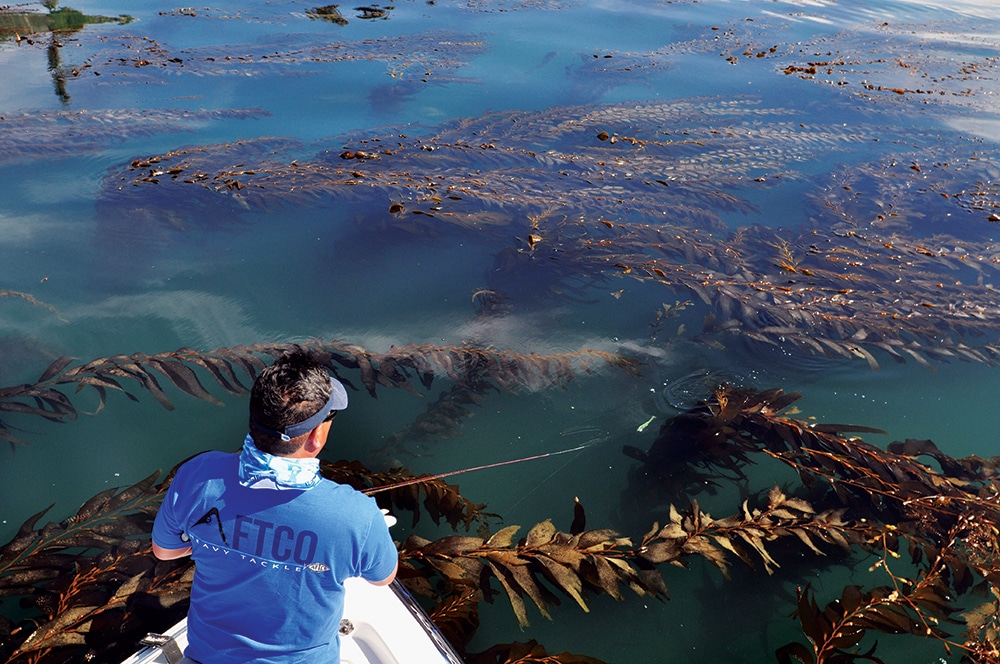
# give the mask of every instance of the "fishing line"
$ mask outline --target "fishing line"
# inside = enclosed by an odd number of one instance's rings
[[[518,505],[529,497],[551,478],[559,473],[581,455],[577,454],[568,460],[537,483],[530,491],[523,493],[517,501],[506,508],[506,510],[512,510]],[[609,438],[605,437],[599,437],[591,440],[577,448],[581,453],[584,449],[600,442],[604,442]]]
[[[503,461],[487,464],[441,473],[421,476],[387,485],[363,489],[362,493],[369,495],[385,491],[470,472],[498,467],[580,451],[603,439],[596,438],[571,448]]]

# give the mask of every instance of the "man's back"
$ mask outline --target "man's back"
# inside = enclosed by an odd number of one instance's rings
[[[178,533],[187,533],[196,565],[189,617],[189,657],[203,663],[290,662],[332,662],[338,657],[337,629],[343,609],[343,579],[357,576],[376,582],[392,575],[397,556],[376,502],[352,489],[324,480],[312,488],[284,490],[244,487],[239,481],[239,455],[210,452],[194,457],[179,470],[163,503],[153,534],[154,542],[167,550],[184,545]]]

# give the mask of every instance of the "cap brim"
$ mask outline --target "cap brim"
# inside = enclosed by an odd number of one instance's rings
[[[331,376],[331,395],[328,403],[330,408],[334,410],[343,410],[347,408],[348,404],[348,394],[342,383]]]

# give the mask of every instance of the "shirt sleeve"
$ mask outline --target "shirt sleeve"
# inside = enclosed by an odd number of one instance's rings
[[[371,520],[368,537],[361,555],[360,564],[361,577],[370,582],[379,582],[387,578],[394,570],[398,561],[398,552],[390,534],[382,513],[375,506]]]
[[[181,549],[190,546],[189,542],[182,539],[184,530],[177,514],[178,502],[180,495],[179,489],[182,482],[180,472],[178,472],[164,496],[161,506],[155,517],[152,532],[152,541],[158,546],[165,549]]]

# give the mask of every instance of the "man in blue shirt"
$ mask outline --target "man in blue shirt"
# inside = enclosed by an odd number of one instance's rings
[[[183,464],[174,478],[153,524],[153,554],[163,560],[192,555],[196,565],[189,612],[187,657],[204,664],[339,663],[339,625],[343,612],[345,577],[361,577],[377,585],[390,584],[396,575],[398,555],[382,513],[371,497],[320,477],[318,455],[325,445],[333,417],[347,406],[347,390],[321,365],[298,353],[281,357],[259,375],[251,391],[249,432],[240,455],[206,451]]]

